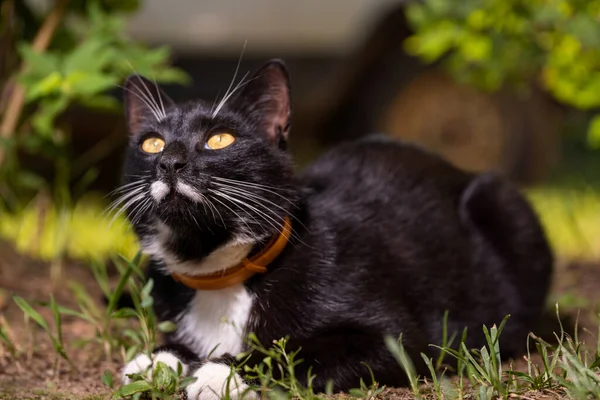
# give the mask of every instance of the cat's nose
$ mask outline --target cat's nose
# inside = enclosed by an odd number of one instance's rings
[[[187,161],[180,159],[173,158],[169,157],[166,160],[163,156],[159,164],[159,168],[162,172],[167,173],[177,173],[184,169],[187,165]]]
[[[163,173],[179,173],[187,166],[188,162],[185,152],[181,151],[169,151],[169,149],[165,149],[165,150],[161,156],[158,166],[159,171]]]

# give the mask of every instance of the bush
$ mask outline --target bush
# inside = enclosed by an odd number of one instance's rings
[[[486,90],[495,90],[505,85],[525,86],[535,80],[559,101],[582,110],[594,110],[600,108],[600,0],[424,0],[410,4],[407,9],[407,15],[415,33],[404,42],[408,52],[428,62],[442,60],[452,75],[458,80]],[[600,113],[591,120],[588,131],[588,140],[591,146],[600,149]]]

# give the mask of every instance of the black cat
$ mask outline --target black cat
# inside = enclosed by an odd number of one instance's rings
[[[535,214],[517,190],[501,178],[489,174],[473,175],[460,171],[438,157],[416,147],[376,136],[336,147],[296,177],[286,145],[290,128],[290,91],[287,71],[280,61],[270,61],[250,79],[235,86],[218,105],[201,101],[177,106],[153,84],[136,75],[126,82],[125,103],[130,136],[125,165],[126,193],[121,200],[151,261],[148,274],[154,281],[155,309],[161,319],[176,321],[178,330],[166,337],[166,345],[156,351],[154,359],[175,368],[181,361],[184,373],[198,379],[186,389],[188,398],[214,398],[223,395],[235,354],[246,350],[245,334],[253,331],[264,345],[289,335],[288,350],[302,347],[297,376],[303,378],[311,365],[316,390],[322,390],[330,379],[338,391],[358,386],[360,378],[369,378],[368,364],[381,385],[405,385],[405,376],[384,345],[384,335],[403,336],[403,343],[416,363],[420,352],[436,353],[428,344],[441,342],[443,314],[449,310],[449,332],[468,330],[467,347],[483,346],[482,324],[491,325],[511,314],[502,336],[502,354],[517,353],[542,309],[551,276],[553,257]],[[153,362],[142,354],[126,365],[123,376],[145,369]],[[248,386],[238,375],[228,381],[232,397],[240,397]]]

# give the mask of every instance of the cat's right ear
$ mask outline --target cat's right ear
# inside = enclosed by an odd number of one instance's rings
[[[159,121],[166,117],[166,110],[174,105],[173,101],[154,83],[137,74],[132,74],[126,80],[124,86],[124,103],[125,115],[129,132],[132,134],[139,132],[141,127],[145,122],[154,120]]]

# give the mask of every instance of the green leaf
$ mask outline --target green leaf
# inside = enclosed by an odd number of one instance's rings
[[[37,111],[33,116],[31,120],[33,126],[39,135],[51,138],[54,131],[54,120],[67,108],[69,101],[67,97],[62,96],[55,99],[46,98],[42,101],[41,101]]]
[[[460,33],[458,26],[451,22],[447,21],[442,21],[429,29],[421,32],[406,39],[405,43],[405,47],[408,53],[420,56],[427,63],[433,62],[452,49]]]
[[[111,314],[116,308],[118,301],[121,297],[124,291],[124,289],[133,271],[132,268],[127,268],[120,278],[114,290],[111,294],[107,308],[106,313]]]
[[[110,96],[106,95],[98,95],[91,97],[87,97],[79,100],[79,103],[88,108],[95,109],[111,111],[115,111],[120,110],[121,106],[119,102],[114,98]]]
[[[153,303],[153,298],[151,297],[146,297],[144,298],[143,298],[140,304],[142,308],[148,308],[152,307]]]
[[[164,362],[159,361],[156,366],[153,372],[153,382],[156,388],[161,392],[165,393],[170,393],[174,392],[176,384],[176,380],[172,376],[170,369]]]
[[[492,50],[492,43],[491,39],[487,36],[481,35],[468,35],[461,40],[459,49],[464,57],[468,61],[482,61],[487,59],[490,57]]]
[[[113,399],[119,399],[124,397],[131,396],[137,393],[141,393],[149,391],[152,389],[151,384],[143,380],[139,380],[131,383],[120,388],[116,392],[113,396]]]
[[[142,289],[141,294],[141,299],[144,300],[150,298],[151,298],[151,293],[153,286],[153,280],[151,279],[149,279]]]
[[[92,317],[88,315],[68,308],[61,306],[58,307],[58,308],[61,314],[70,316],[78,318],[86,321],[92,324],[95,324],[96,322]]]
[[[600,149],[600,114],[597,114],[592,120],[589,126],[587,136],[587,140],[590,147],[594,149]]]
[[[182,379],[181,380],[179,383],[179,389],[182,389],[186,387],[197,380],[197,377],[191,376],[190,377],[186,377]]]
[[[124,336],[127,337],[128,337],[137,345],[142,345],[142,340],[139,333],[131,329],[126,329],[124,332]]]
[[[102,376],[101,380],[104,385],[112,389],[114,386],[114,381],[112,373],[110,370],[105,370],[104,374]]]
[[[22,298],[18,296],[14,296],[13,299],[14,301],[25,314],[36,322],[40,326],[47,331],[50,332],[50,330],[46,322],[40,314],[35,310]]]
[[[93,73],[100,71],[104,68],[107,57],[106,41],[96,37],[86,40],[70,52],[63,62],[63,71],[67,75],[77,71]]]
[[[157,327],[157,329],[161,332],[165,333],[169,333],[175,331],[177,328],[176,324],[170,321],[164,321],[160,323],[159,323]]]
[[[600,24],[590,15],[584,12],[578,12],[571,20],[568,26],[568,31],[581,40],[582,43],[586,46],[596,47],[600,46]]]
[[[419,393],[419,389],[418,380],[413,362],[408,355],[402,343],[402,336],[396,340],[391,336],[387,336],[384,338],[385,344],[388,349],[392,354],[407,376],[411,387],[415,395]]]
[[[40,98],[59,92],[63,83],[63,79],[62,75],[58,71],[54,71],[44,78],[38,81],[30,87],[26,94],[26,101],[31,102]]]
[[[43,178],[36,174],[26,170],[22,169],[18,171],[17,179],[20,185],[21,185],[25,188],[29,189],[40,190],[46,186],[46,182]]]
[[[129,347],[126,352],[126,356],[125,357],[126,361],[130,361],[135,357],[139,350],[140,346],[138,345],[134,345],[130,347]]]
[[[27,65],[27,74],[33,74],[42,77],[50,74],[58,70],[60,65],[60,59],[58,55],[48,52],[41,53],[34,51],[31,45],[26,42],[20,42],[17,46],[17,50],[22,59]]]
[[[126,318],[135,317],[137,316],[137,312],[133,309],[128,307],[117,310],[110,315],[112,319],[113,318]]]
[[[62,346],[62,325],[61,314],[58,306],[53,295],[51,293],[50,298],[50,307],[52,311],[57,331],[57,337]]]
[[[89,96],[96,95],[114,87],[118,84],[119,79],[117,77],[97,72],[87,72],[78,70],[70,73],[65,77],[62,88],[65,93],[72,94],[78,96]]]

